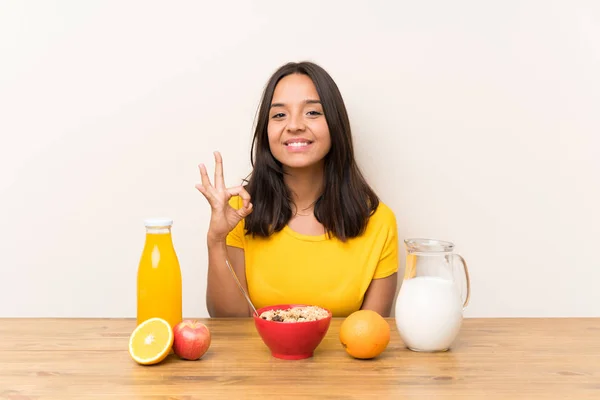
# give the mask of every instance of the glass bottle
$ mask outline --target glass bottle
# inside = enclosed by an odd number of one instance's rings
[[[182,320],[182,278],[178,258],[173,245],[171,229],[173,223],[172,219],[145,219],[146,234],[145,243],[139,264],[137,278],[137,324],[153,317],[159,317],[164,319],[173,327]]]

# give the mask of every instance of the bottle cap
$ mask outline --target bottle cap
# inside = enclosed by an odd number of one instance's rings
[[[173,220],[168,218],[151,218],[143,220],[146,227],[168,227],[172,226],[173,222]]]

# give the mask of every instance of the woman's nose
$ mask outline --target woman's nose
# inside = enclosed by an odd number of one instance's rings
[[[290,115],[290,116],[287,128],[288,131],[303,131],[305,128],[304,122],[301,113],[294,113]]]

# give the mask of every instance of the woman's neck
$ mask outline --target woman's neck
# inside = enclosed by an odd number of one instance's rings
[[[300,213],[311,212],[315,202],[322,193],[324,180],[324,171],[322,166],[314,167],[315,168],[297,169],[288,169],[284,175],[284,182],[291,192],[293,202],[296,208],[294,212]]]

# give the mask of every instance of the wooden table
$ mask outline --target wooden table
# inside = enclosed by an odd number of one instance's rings
[[[0,399],[210,399],[214,398],[241,399],[247,398],[400,399],[600,399],[600,319],[467,319],[451,352],[430,354],[411,352],[404,347],[392,319],[388,320],[392,329],[392,339],[386,351],[375,360],[356,360],[346,355],[338,339],[340,320],[334,319],[327,335],[311,359],[288,361],[272,358],[256,332],[251,319],[208,319],[204,321],[212,331],[213,341],[208,353],[200,361],[183,361],[172,355],[160,364],[148,367],[134,364],[127,351],[128,338],[135,324],[133,320],[103,319],[0,319]]]

